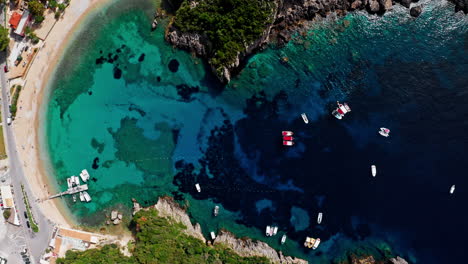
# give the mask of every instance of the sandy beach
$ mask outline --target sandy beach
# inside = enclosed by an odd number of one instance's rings
[[[48,196],[56,191],[53,183],[49,183],[49,179],[45,168],[47,160],[44,159],[39,141],[39,123],[41,118],[40,113],[43,102],[47,92],[46,87],[47,83],[66,47],[73,37],[73,33],[84,19],[89,12],[111,0],[81,0],[77,1],[71,1],[63,17],[58,21],[50,32],[43,45],[39,51],[29,70],[25,79],[26,83],[19,99],[17,116],[13,125],[16,139],[17,149],[23,165],[23,169],[28,180],[35,198],[30,200],[40,199],[39,206],[45,215],[53,222],[65,227],[73,227],[75,224],[64,205],[58,200],[47,200]]]

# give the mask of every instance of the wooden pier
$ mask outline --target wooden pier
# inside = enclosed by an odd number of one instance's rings
[[[88,185],[86,184],[82,185],[80,185],[69,189],[66,191],[50,196],[48,199],[51,199],[64,196],[64,195],[73,194],[88,190]]]

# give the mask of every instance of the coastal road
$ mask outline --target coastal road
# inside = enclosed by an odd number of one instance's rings
[[[54,227],[53,223],[45,217],[37,206],[36,197],[33,196],[31,189],[24,173],[20,158],[16,149],[15,138],[12,127],[15,124],[7,125],[6,119],[10,116],[9,107],[9,86],[7,83],[4,69],[6,58],[5,52],[2,52],[0,58],[0,78],[2,102],[2,110],[3,130],[9,163],[9,174],[13,187],[15,203],[21,224],[20,228],[24,228],[25,240],[25,244],[32,258],[32,263],[38,263],[40,257],[45,251],[48,245]],[[32,213],[39,227],[39,232],[35,233],[26,226],[26,220],[23,213],[26,209],[23,199],[21,185],[22,183],[29,199]]]

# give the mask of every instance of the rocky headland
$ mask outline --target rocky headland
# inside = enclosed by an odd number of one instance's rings
[[[194,19],[194,17],[185,15],[178,17],[178,12],[166,30],[166,40],[176,47],[187,50],[203,58],[206,58],[214,73],[222,83],[228,83],[231,79],[233,75],[240,71],[246,58],[257,51],[262,49],[271,41],[275,41],[281,45],[285,44],[291,39],[291,35],[296,32],[297,28],[302,26],[304,21],[310,21],[317,17],[325,17],[332,13],[339,15],[344,15],[351,11],[358,10],[366,10],[372,14],[383,14],[392,9],[395,4],[399,4],[407,8],[411,8],[409,14],[414,17],[420,16],[422,9],[417,0],[260,0],[251,0],[254,1],[267,2],[269,7],[269,14],[264,20],[262,32],[254,39],[245,39],[239,44],[243,47],[239,49],[233,49],[236,54],[221,62],[215,58],[220,52],[213,43],[209,35],[201,28],[195,28],[185,27],[182,29],[173,21],[187,20]],[[187,9],[196,9],[203,2],[209,2],[213,4],[215,0],[186,0],[182,2],[182,6]],[[455,10],[468,13],[468,0],[448,0],[455,4]],[[179,5],[181,0],[167,0],[170,2],[178,2]],[[197,24],[201,21],[191,21]],[[238,4],[243,2],[238,0]],[[197,14],[202,13],[197,11]]]
[[[175,202],[173,198],[168,196],[164,197],[160,197],[155,205],[143,209],[136,200],[133,200],[133,216],[139,211],[154,209],[158,212],[158,215],[176,223],[182,223],[186,228],[184,232],[188,235],[196,238],[209,245],[222,245],[228,247],[241,257],[266,257],[271,263],[286,264],[304,264],[309,263],[305,260],[285,255],[280,251],[277,251],[264,242],[253,240],[247,237],[239,238],[227,230],[220,230],[213,241],[207,241],[203,235],[200,225],[192,223],[185,209]],[[377,260],[371,255],[357,255],[350,251],[346,260],[336,262],[332,261],[333,263],[342,264],[408,264],[408,262],[401,257],[391,258],[387,258],[383,260]]]
[[[267,244],[263,242],[253,240],[246,238],[237,238],[230,232],[222,230],[217,236],[213,243],[216,244],[222,244],[232,249],[237,254],[244,257],[251,257],[256,256],[261,257],[265,257],[273,263],[284,264],[304,264],[308,263],[307,261],[300,259],[283,255],[281,251],[278,252]],[[168,219],[182,224],[188,228],[185,231],[186,234],[201,240],[205,243],[207,242],[202,233],[201,227],[198,223],[194,225],[192,224],[188,215],[185,210],[170,197],[161,197],[154,206],[143,208],[138,204],[136,200],[133,200],[133,214],[135,214],[141,210],[149,210],[151,207],[157,210],[159,216],[164,217]]]

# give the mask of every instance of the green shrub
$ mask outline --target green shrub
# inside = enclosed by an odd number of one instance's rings
[[[206,35],[212,45],[210,53],[210,63],[216,68],[230,64],[234,61],[238,53],[244,51],[244,46],[260,37],[267,24],[271,22],[270,20],[273,10],[274,1],[270,0],[207,0],[201,1],[195,7],[191,8],[189,2],[184,1],[176,13],[176,15],[173,25],[183,32],[194,32]]]
[[[9,218],[11,215],[11,210],[10,209],[6,209],[3,211],[3,215],[5,219],[9,219]]]

